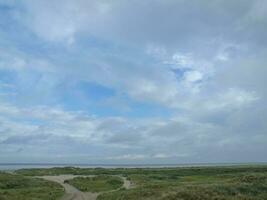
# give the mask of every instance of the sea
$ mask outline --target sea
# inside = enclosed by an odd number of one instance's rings
[[[140,168],[165,168],[186,167],[200,167],[225,166],[236,166],[257,165],[267,165],[267,163],[266,162],[254,163],[256,162],[252,163],[200,163],[180,164],[75,164],[67,163],[61,164],[41,163],[0,163],[0,171],[12,171],[20,169],[24,169],[43,168],[64,167],[69,167],[90,168]]]

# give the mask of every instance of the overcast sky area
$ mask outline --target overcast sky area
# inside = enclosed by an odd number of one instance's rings
[[[202,163],[247,162],[266,162],[267,139],[267,0],[190,0],[129,0],[0,0],[0,163],[45,163],[134,164]]]

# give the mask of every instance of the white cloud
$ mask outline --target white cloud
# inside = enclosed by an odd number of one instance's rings
[[[1,58],[0,65],[0,69],[12,69],[19,70],[24,69],[26,64],[25,60],[21,58],[16,56],[17,55],[11,55],[6,52],[5,51],[4,49],[0,49],[1,54],[0,57]]]
[[[140,159],[142,160],[148,157],[146,155],[138,154],[124,154],[126,155],[115,156],[109,157],[106,159],[115,160],[140,160]]]
[[[192,82],[201,81],[203,77],[202,73],[201,73],[197,71],[189,71],[184,73],[184,78],[186,82]]]
[[[71,1],[72,0],[60,1],[39,1],[27,0],[23,3],[26,9],[26,12],[21,12],[19,16],[20,18],[24,18],[27,26],[34,31],[37,35],[46,40],[53,42],[65,42],[70,45],[74,43],[75,41],[76,34],[85,31],[93,31],[98,26],[99,20],[101,21],[104,16],[109,12],[110,8],[110,3],[103,1],[91,1],[89,2],[85,0]]]
[[[216,57],[217,60],[223,61],[227,61],[229,59],[227,54],[225,53],[219,53]]]
[[[97,154],[96,157],[113,160],[132,160],[175,159],[208,160],[212,155],[227,160],[227,155],[239,156],[234,154],[239,146],[244,147],[245,153],[239,153],[245,157],[246,153],[253,157],[253,151],[245,147],[256,145],[255,151],[259,157],[263,154],[261,148],[265,148],[266,116],[265,100],[267,96],[266,83],[266,7],[264,1],[243,1],[228,2],[219,0],[212,4],[205,2],[165,1],[144,1],[140,2],[118,1],[113,2],[77,0],[41,1],[27,0],[18,4],[5,1],[4,5],[11,6],[8,17],[14,24],[10,25],[21,34],[9,33],[10,29],[0,30],[0,34],[5,36],[0,49],[0,69],[3,75],[0,85],[0,98],[5,100],[0,105],[0,137],[1,153],[23,152],[22,147],[26,148],[24,155],[31,152],[44,155],[54,154],[63,156],[68,154],[85,156]],[[66,110],[58,105],[75,106],[76,96],[72,94],[66,97],[64,92],[79,89],[68,87],[74,83],[95,83],[114,91],[114,100],[124,97],[127,105],[124,114],[135,109],[136,101],[157,107],[170,115],[162,114],[161,119],[150,118],[138,120],[125,117],[115,117],[113,112],[108,109],[110,117],[95,117],[90,115],[91,110],[86,108],[84,112]],[[120,101],[114,102],[110,101],[111,107],[114,103],[121,108]],[[91,100],[84,94],[84,102]],[[150,115],[154,116],[154,111],[151,107]],[[6,73],[11,74],[11,78],[5,77]],[[222,149],[228,151],[224,155]]]
[[[181,51],[179,45],[176,45],[176,49],[166,41],[161,44],[158,40],[144,42],[144,47],[147,53],[159,59],[161,63],[157,65],[143,63],[137,59],[127,59],[122,54],[119,58],[116,54],[111,56],[116,58],[111,61],[103,55],[96,55],[89,57],[89,53],[80,59],[85,61],[76,65],[82,65],[73,70],[73,66],[63,66],[64,64],[52,63],[41,60],[34,60],[18,57],[16,62],[13,61],[14,68],[26,67],[31,69],[37,66],[43,69],[56,70],[58,74],[65,74],[81,80],[92,81],[112,88],[121,93],[125,93],[135,100],[149,102],[154,102],[164,106],[177,108],[177,104],[181,105],[185,103],[183,97],[192,98],[197,94],[201,94],[202,86],[208,84],[218,71],[217,60],[225,61],[230,59],[229,50],[235,45],[227,38],[223,38],[219,40],[218,37],[211,37],[208,41],[204,38],[204,44],[195,43],[195,46],[200,46],[200,48],[191,47],[186,51]],[[50,2],[44,1],[38,2],[29,0],[24,3],[26,10],[21,11],[21,20],[29,26],[29,28],[42,38],[51,42],[62,41],[70,44],[74,42],[76,37],[81,37],[82,34],[89,36],[97,36],[102,39],[117,42],[117,32],[122,31],[123,37],[129,37],[128,40],[131,40],[129,34],[125,34],[123,26],[126,20],[127,24],[131,18],[131,14],[132,9],[136,9],[136,5],[119,2],[111,3],[104,1],[97,1],[88,2],[84,0],[74,1],[64,1]],[[152,17],[156,12],[160,17],[164,13],[166,8],[175,7],[179,7],[184,4],[180,2],[170,2],[166,4],[159,1],[156,3],[161,9],[155,11],[148,19],[152,27],[154,26]],[[142,28],[142,23],[138,17],[136,27],[132,27],[133,29],[137,28],[145,35],[151,32],[146,28]],[[182,74],[182,82],[173,70],[180,69]],[[178,25],[171,33],[179,36],[180,30]],[[146,15],[144,4],[140,2],[141,14]],[[194,38],[199,38],[196,33],[189,34]],[[181,39],[177,42],[183,42],[188,39],[186,35],[186,39]],[[225,3],[219,2],[214,7],[221,5]],[[203,13],[194,13],[198,16],[202,16]],[[210,28],[205,22],[202,26]],[[184,23],[177,22],[182,28]],[[125,14],[125,18],[118,18],[123,14]],[[179,11],[176,17],[180,20]],[[170,40],[167,36],[163,40]],[[241,18],[244,18],[243,13],[241,13]],[[129,63],[132,67],[126,67]],[[8,62],[2,64],[7,66]],[[195,24],[194,19],[191,24]]]
[[[172,60],[171,62],[165,61],[166,64],[170,64],[174,65],[179,68],[191,68],[194,63],[194,62],[190,54],[182,54],[176,53],[172,56]]]
[[[229,124],[223,125],[219,122],[200,122],[191,117],[178,117],[170,119],[156,119],[136,120],[119,117],[109,118],[92,117],[82,112],[73,112],[65,111],[61,108],[41,107],[21,108],[6,104],[1,104],[0,111],[1,136],[0,137],[1,152],[5,155],[9,154],[12,158],[19,150],[22,157],[34,155],[39,153],[43,155],[45,159],[49,160],[49,154],[60,155],[61,159],[67,159],[76,154],[78,160],[90,159],[101,161],[127,162],[136,161],[140,162],[145,161],[157,162],[159,160],[164,160],[172,162],[184,162],[191,159],[196,160],[198,156],[202,156],[201,162],[209,159],[205,155],[211,148],[214,149],[214,153],[221,148],[226,148],[235,144],[245,145],[252,141],[256,144],[262,145],[262,140],[256,139],[263,137],[262,132],[254,132],[251,136],[251,130],[247,129],[243,135],[240,134],[240,127],[234,124],[238,122],[231,119],[237,112],[229,109],[227,119]],[[249,117],[243,115],[243,119],[239,117],[241,125]],[[244,91],[238,101],[244,102]],[[247,102],[249,99],[246,95]],[[93,154],[97,152],[97,156]]]
[[[246,91],[238,88],[230,88],[225,92],[221,94],[220,94],[211,101],[207,101],[205,105],[208,110],[215,110],[228,109],[243,108],[243,106],[247,106],[256,101],[259,100],[259,97],[253,92]]]

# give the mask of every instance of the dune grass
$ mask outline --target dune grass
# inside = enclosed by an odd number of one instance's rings
[[[18,170],[17,172],[24,175],[41,175],[62,174],[91,175],[107,175],[106,178],[110,175],[122,175],[126,177],[130,180],[133,186],[129,189],[120,189],[113,192],[105,193],[98,196],[98,200],[184,200],[263,200],[267,199],[267,165],[248,165],[246,166],[210,167],[195,167],[173,168],[145,168],[141,169],[137,168],[127,169],[107,169],[99,168],[95,169],[65,168],[42,169],[26,170]],[[75,186],[84,191],[90,191],[94,192],[105,191],[106,189],[96,189],[93,187],[102,187],[104,180],[100,181],[100,186],[97,186],[97,181],[87,180],[86,181],[82,180],[83,184]],[[81,188],[82,185],[86,185],[86,189]]]
[[[178,176],[170,175],[167,173],[160,175],[159,174],[153,175],[152,174],[146,175],[130,175],[129,178],[134,184],[135,188],[128,190],[122,190],[112,193],[103,194],[98,197],[98,200],[132,200],[136,199],[149,200],[229,200],[260,200],[267,199],[267,172],[247,172],[243,172],[225,173],[227,174],[222,173],[210,175],[207,175],[204,169],[204,175],[200,169],[199,175],[186,175]]]
[[[37,178],[25,177],[21,175],[10,174],[8,173],[0,172],[0,200],[55,200],[57,199],[64,194],[64,189],[58,184],[40,179]]]
[[[81,191],[88,192],[103,192],[108,191],[115,190],[123,186],[123,181],[118,177],[103,175],[99,175],[101,176],[89,177],[77,177],[73,179],[65,181],[66,182],[72,185]]]

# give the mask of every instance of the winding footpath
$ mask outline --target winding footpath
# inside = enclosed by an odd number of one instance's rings
[[[118,176],[116,177],[120,177],[123,181],[124,182],[122,187],[115,190],[110,191],[106,192],[95,193],[89,192],[83,192],[74,187],[69,184],[64,182],[66,180],[72,179],[76,177],[94,177],[92,176],[88,176],[70,175],[59,175],[57,176],[40,176],[37,178],[42,178],[46,180],[56,182],[60,184],[64,187],[65,191],[65,193],[63,197],[59,200],[96,200],[98,195],[105,193],[113,192],[117,191],[122,188],[129,189],[131,188],[131,182],[124,177],[122,176]]]

